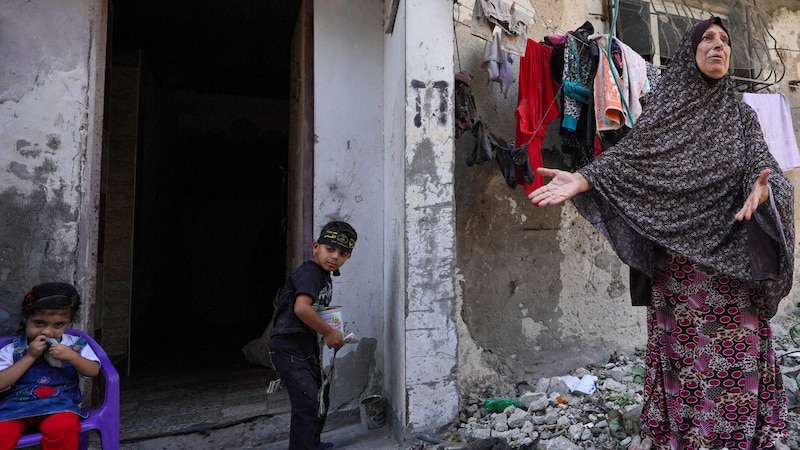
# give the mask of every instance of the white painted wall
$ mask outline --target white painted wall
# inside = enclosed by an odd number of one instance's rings
[[[385,310],[383,335],[385,339],[384,390],[390,399],[391,416],[395,429],[404,429],[407,419],[405,380],[406,366],[406,337],[405,333],[406,299],[405,279],[407,275],[405,225],[404,205],[406,126],[405,116],[406,100],[406,11],[405,0],[400,0],[391,34],[385,34],[384,88],[384,190],[385,204],[390,206],[384,212],[384,290],[383,305]],[[384,11],[390,11],[392,0],[385,0]]]
[[[337,373],[375,371],[363,376],[381,378],[385,341],[384,330],[384,237],[385,184],[384,159],[384,57],[383,8],[380,2],[365,0],[323,0],[314,3],[314,116],[316,142],[314,150],[314,232],[316,238],[321,227],[330,220],[344,220],[353,225],[359,235],[353,254],[334,281],[333,303],[342,306],[346,330],[354,332],[359,339],[377,339],[375,367],[345,367],[361,364],[357,358],[347,359],[347,354],[356,351],[356,345],[347,345],[337,353]],[[347,388],[348,380],[337,380],[340,393]],[[326,360],[330,362],[331,352],[326,350]],[[383,394],[379,391],[360,394]]]
[[[454,314],[455,290],[455,228],[453,92],[454,37],[452,30],[452,2],[448,0],[408,0],[405,5],[406,23],[406,157],[405,224],[407,247],[406,382],[408,419],[407,429],[431,429],[448,424],[457,416],[459,401],[457,390],[457,339]]]
[[[347,327],[362,338],[377,338],[381,362],[385,361],[384,389],[390,398],[393,418],[403,430],[433,429],[450,423],[457,417],[459,399],[456,390],[457,342],[453,315],[455,250],[453,178],[452,105],[453,63],[452,4],[449,0],[400,2],[393,35],[384,34],[384,5],[371,1],[315,1],[315,180],[314,184],[315,230],[332,217],[350,221],[360,233],[355,252],[334,284],[334,301],[343,305]]]
[[[85,301],[78,325],[84,327],[91,320],[96,246],[96,219],[97,191],[92,189],[99,179],[99,156],[102,131],[102,106],[105,33],[105,2],[101,0],[7,0],[0,9],[0,54],[4,55],[0,73],[0,206],[5,220],[0,221],[0,281],[4,288],[0,296],[0,328],[6,332],[16,330],[19,296],[31,286],[46,281],[67,281],[77,285]]]

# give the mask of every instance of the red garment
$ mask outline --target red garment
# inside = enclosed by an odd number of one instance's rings
[[[541,176],[536,173],[536,169],[543,166],[541,150],[546,131],[547,125],[560,115],[555,99],[556,94],[560,88],[560,84],[552,79],[550,72],[550,63],[552,48],[528,39],[525,56],[520,58],[520,63],[518,89],[518,104],[515,113],[517,119],[515,144],[518,149],[528,142],[527,150],[531,167],[535,175],[533,184],[526,184],[518,167],[516,176],[517,184],[523,184],[526,195],[545,183]]]
[[[24,432],[38,431],[42,433],[41,446],[43,450],[73,450],[78,449],[81,426],[79,420],[79,416],[71,412],[58,413],[0,422],[0,450],[12,450],[16,447],[18,440]]]

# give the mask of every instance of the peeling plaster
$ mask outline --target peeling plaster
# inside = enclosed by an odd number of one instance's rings
[[[47,82],[34,87],[17,102],[7,101],[0,106],[0,148],[12,149],[16,151],[0,152],[0,166],[7,170],[0,170],[0,186],[13,186],[23,193],[29,193],[40,188],[44,180],[50,201],[54,190],[64,190],[66,202],[77,205],[80,200],[80,191],[73,186],[80,180],[81,161],[80,154],[85,151],[85,114],[81,112],[85,104],[84,91],[88,76],[85,70],[49,74]],[[27,166],[27,172],[36,176],[20,176],[19,165]],[[80,86],[77,90],[69,87]],[[74,151],[61,151],[66,148]]]
[[[0,8],[0,53],[4,55],[4,63],[0,71],[0,175],[0,211],[0,276],[3,282],[0,291],[0,333],[5,334],[17,329],[19,297],[33,284],[47,280],[75,281],[78,261],[78,223],[83,191],[80,184],[86,149],[86,129],[89,76],[88,60],[93,2],[78,0],[49,1],[32,0],[16,3],[15,8]]]
[[[43,188],[24,196],[13,187],[0,192],[0,203],[3,213],[0,217],[0,235],[3,239],[0,243],[0,276],[3,282],[3,287],[0,291],[0,334],[7,334],[14,331],[18,327],[19,317],[18,305],[20,296],[31,286],[31,280],[55,279],[71,280],[74,267],[74,248],[77,242],[77,225],[78,216],[74,208],[63,200],[63,193],[56,193],[53,199],[49,200]]]
[[[456,325],[453,317],[455,300],[453,290],[455,263],[455,237],[454,222],[452,128],[448,114],[451,102],[448,82],[435,81],[430,83],[415,80],[410,83],[407,95],[407,116],[414,125],[407,128],[405,212],[407,270],[406,338],[406,370],[405,379],[408,421],[407,429],[440,426],[457,416],[457,381],[458,343]]]
[[[537,342],[539,336],[546,328],[543,323],[537,322],[533,319],[529,317],[523,317],[521,320],[521,326],[522,332],[529,341]]]
[[[565,339],[587,340],[587,346],[605,342],[609,324],[613,324],[615,335],[628,336],[626,340],[614,346],[624,351],[632,351],[646,342],[646,330],[644,319],[645,308],[630,308],[627,284],[628,269],[615,255],[608,242],[583,219],[569,201],[562,208],[562,222],[558,236],[561,251],[567,256],[560,266],[563,286],[559,303],[563,310],[559,325]]]
[[[484,366],[482,355],[484,349],[480,348],[471,335],[467,326],[463,319],[463,292],[464,278],[463,274],[460,270],[456,270],[456,329],[458,336],[459,388],[462,393],[468,393],[472,385],[483,383],[491,383],[496,381],[498,377],[497,372],[490,367]]]
[[[354,350],[350,349],[346,354],[337,356],[336,369],[336,376],[337,382],[331,392],[331,410],[339,410],[345,405],[358,408],[358,400],[368,395],[380,394],[380,384],[384,373],[378,365],[376,356],[378,343],[377,339],[371,338],[359,338]]]

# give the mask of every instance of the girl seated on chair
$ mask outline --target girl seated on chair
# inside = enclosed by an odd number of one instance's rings
[[[14,449],[21,435],[27,432],[42,432],[42,450],[59,449],[77,449],[79,443],[82,393],[79,384],[79,376],[92,377],[98,375],[100,368],[99,360],[84,338],[64,333],[77,314],[80,303],[80,298],[75,288],[68,283],[46,283],[35,286],[26,294],[22,303],[22,328],[12,343],[0,349],[0,450]]]

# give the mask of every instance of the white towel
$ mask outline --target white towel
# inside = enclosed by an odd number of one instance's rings
[[[757,114],[768,147],[780,166],[784,171],[795,168],[800,166],[800,157],[794,132],[789,103],[783,93],[758,94],[754,93],[744,93],[742,97],[743,101],[753,107]]]

